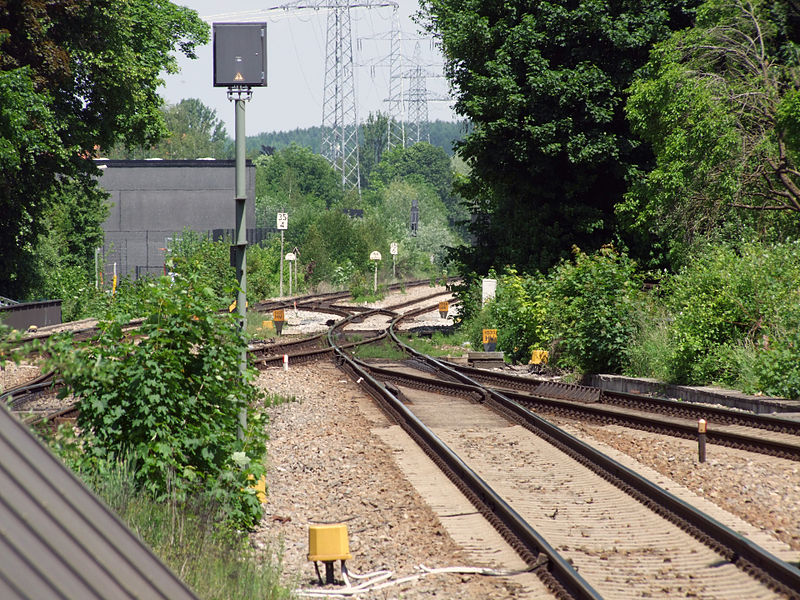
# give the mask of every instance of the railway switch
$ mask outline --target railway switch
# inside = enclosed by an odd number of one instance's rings
[[[326,579],[325,583],[330,584],[334,583],[333,568],[335,561],[340,560],[344,569],[344,561],[351,558],[346,524],[329,524],[325,525],[309,525],[309,552],[307,556],[309,561],[313,561],[318,578],[322,584],[322,580],[317,562],[324,562],[326,567]]]

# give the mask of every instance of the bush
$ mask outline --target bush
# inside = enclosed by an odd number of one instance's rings
[[[239,373],[239,358],[247,345],[233,315],[215,312],[224,302],[200,277],[195,269],[187,268],[183,274],[148,283],[140,308],[146,319],[134,337],[121,330],[129,316],[120,314],[99,324],[100,332],[93,340],[81,343],[63,337],[50,343],[51,364],[65,380],[66,390],[79,397],[81,410],[78,425],[83,430],[80,452],[69,456],[79,469],[94,469],[100,464],[125,459],[133,463],[137,483],[159,500],[170,498],[184,499],[198,493],[218,502],[230,522],[249,527],[260,519],[261,505],[248,484],[248,476],[260,477],[263,472],[262,460],[265,452],[264,416],[251,407],[258,394],[250,382],[253,372]],[[237,438],[239,412],[246,409],[249,427],[243,440]]]
[[[544,278],[540,276],[522,277],[513,269],[509,269],[499,280],[495,299],[487,303],[484,317],[488,328],[496,328],[498,332],[497,349],[503,351],[512,362],[528,362],[532,350],[548,348],[552,338],[548,323],[547,308],[549,292]],[[475,331],[473,335],[473,343],[482,343],[481,331]]]
[[[671,279],[665,287],[666,303],[673,317],[671,328],[672,353],[669,377],[673,382],[698,384],[715,383],[734,384],[739,378],[737,354],[742,346],[748,344],[762,350],[764,337],[773,339],[772,346],[796,329],[800,296],[800,246],[797,242],[771,245],[749,241],[736,247],[729,245],[708,246],[692,263]]]
[[[768,338],[765,342],[765,348],[757,354],[753,371],[758,374],[757,388],[751,385],[745,387],[745,391],[752,393],[757,392],[762,392],[768,395],[789,398],[800,398],[800,331],[795,331],[781,338]]]
[[[457,293],[466,305],[464,324],[472,342],[480,348],[482,328],[496,328],[498,332],[498,347],[513,361],[527,361],[534,349],[551,350],[551,364],[563,367],[595,372],[620,372],[627,363],[629,346],[637,330],[636,312],[643,310],[642,277],[636,273],[635,263],[608,245],[592,255],[587,255],[576,249],[574,262],[562,262],[546,277],[541,275],[521,276],[512,268],[498,279],[496,298],[476,313],[476,307],[480,307],[480,284],[477,278],[460,287]]]
[[[574,248],[574,262],[561,262],[548,277],[548,311],[552,335],[560,341],[559,366],[573,367],[586,372],[621,372],[627,360],[627,350],[636,332],[636,321],[633,317],[642,305],[642,280],[633,261],[610,246],[605,246],[590,256]]]

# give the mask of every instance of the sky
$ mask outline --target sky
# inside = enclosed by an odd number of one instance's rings
[[[271,131],[284,131],[320,125],[322,120],[327,14],[325,10],[305,10],[287,14],[283,11],[268,12],[264,9],[290,3],[285,0],[256,1],[252,0],[233,0],[224,3],[217,0],[172,0],[176,4],[189,7],[210,23],[225,22],[261,21],[267,23],[267,87],[253,89],[252,100],[246,104],[245,131],[248,136]],[[227,100],[225,88],[214,88],[212,80],[212,47],[210,43],[197,49],[198,58],[192,61],[179,54],[180,73],[165,76],[166,86],[159,91],[167,102],[173,104],[185,98],[197,98],[216,111],[217,117],[224,122],[229,136],[234,136],[234,104]],[[356,65],[383,62],[388,64],[389,40],[375,39],[390,32],[391,8],[351,9],[354,60]],[[442,57],[430,39],[424,37],[410,17],[418,10],[417,0],[399,0],[400,25],[402,33],[404,59],[412,59],[416,43],[420,44],[426,71],[440,76],[427,78],[429,96],[445,99],[450,97],[447,81],[442,76]],[[358,121],[363,122],[370,112],[387,111],[385,99],[388,95],[389,68],[384,67],[355,66]],[[432,101],[428,103],[429,120],[456,120],[451,101]],[[303,5],[324,4],[323,0],[304,0]]]

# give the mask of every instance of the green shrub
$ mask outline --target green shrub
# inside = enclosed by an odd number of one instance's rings
[[[498,281],[495,299],[487,303],[487,323],[498,330],[497,349],[503,351],[512,362],[522,362],[527,363],[533,349],[545,349],[549,347],[552,338],[547,316],[549,292],[546,280],[540,276],[521,277],[514,269],[509,269]],[[482,342],[482,337],[474,342]]]
[[[80,399],[81,453],[70,456],[81,470],[125,458],[135,466],[137,483],[160,501],[169,497],[184,499],[195,493],[214,499],[231,522],[248,527],[259,521],[261,506],[248,484],[248,476],[260,477],[263,472],[262,458],[265,452],[264,415],[250,407],[259,393],[250,383],[253,372],[239,373],[239,357],[246,343],[233,315],[216,312],[226,302],[201,278],[196,269],[186,268],[171,281],[167,276],[147,283],[138,314],[147,317],[134,336],[122,332],[128,316],[120,313],[99,324],[100,332],[93,340],[81,343],[63,337],[50,343],[51,366],[64,377],[66,388]],[[248,414],[248,430],[242,441],[237,438],[238,417],[243,408]]]
[[[800,285],[800,245],[796,242],[771,245],[748,241],[737,246],[719,244],[705,248],[692,263],[668,281],[665,287],[665,298],[672,317],[671,336],[673,351],[670,363],[669,379],[681,383],[704,384],[714,382],[731,385],[738,379],[737,354],[744,343],[759,348],[765,335],[779,341],[796,328]]]
[[[559,354],[554,357],[560,366],[571,367],[587,372],[621,372],[626,362],[627,350],[636,332],[635,314],[642,304],[642,277],[637,273],[635,263],[625,255],[618,253],[612,246],[605,246],[590,256],[575,248],[573,262],[561,262],[548,277],[548,311],[551,333],[559,342]]]
[[[758,374],[758,381],[757,388],[751,385],[745,387],[745,391],[752,393],[757,392],[762,392],[768,395],[789,398],[800,398],[800,330],[796,330],[780,338],[769,338],[766,342],[767,347],[757,354],[754,371]]]

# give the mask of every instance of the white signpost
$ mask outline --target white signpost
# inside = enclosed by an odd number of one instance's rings
[[[279,212],[277,215],[277,222],[276,227],[280,230],[284,230],[288,229],[288,213],[283,212]]]
[[[292,286],[293,277],[292,279],[292,265],[296,259],[296,255],[291,252],[285,255],[285,260],[289,262],[289,294],[291,297],[293,289]],[[295,284],[296,286],[296,281]]]
[[[392,255],[393,265],[393,280],[396,280],[396,257],[398,253],[398,245],[395,241],[390,244],[390,254]]]
[[[284,232],[288,227],[288,213],[284,212],[277,212],[276,227],[281,232],[280,273],[279,297],[283,297],[283,281],[284,241]]]
[[[486,304],[487,300],[495,298],[497,283],[497,279],[486,278],[482,280],[482,305]]]
[[[370,255],[370,260],[375,261],[374,272],[374,279],[373,292],[376,293],[377,291],[377,273],[378,263],[382,258],[380,251],[372,251]]]

